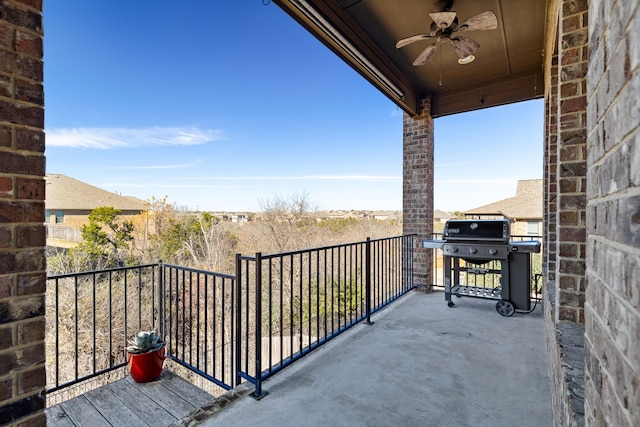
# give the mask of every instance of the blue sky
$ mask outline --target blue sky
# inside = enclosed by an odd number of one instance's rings
[[[273,4],[264,6],[261,0],[135,0],[57,0],[44,2],[47,173],[61,173],[110,191],[145,199],[168,196],[169,201],[193,209],[219,211],[259,211],[262,202],[303,193],[317,209],[402,209],[402,111]],[[539,100],[435,119],[435,208],[446,210],[465,210],[514,195],[517,179],[542,178],[543,102]]]

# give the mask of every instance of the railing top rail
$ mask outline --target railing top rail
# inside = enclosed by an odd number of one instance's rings
[[[68,273],[57,275],[47,276],[47,280],[51,280],[65,278],[81,276],[97,274],[102,274],[111,272],[115,272],[131,270],[135,270],[143,268],[154,267],[158,265],[157,263],[155,264],[147,264],[131,266],[109,268],[107,269],[94,270],[77,272]]]
[[[305,249],[288,251],[270,254],[261,254],[262,259],[276,258],[313,252],[334,249],[344,247],[350,247],[367,244],[367,240],[364,241],[345,243]],[[406,237],[418,236],[416,234],[408,234],[404,235],[372,239],[368,241],[372,243],[391,240]],[[241,255],[241,259],[246,260],[255,260],[255,256]]]
[[[536,235],[511,235],[511,239],[517,238],[518,239],[542,239],[543,237],[544,236]]]
[[[218,277],[230,279],[235,279],[234,275],[187,267],[170,264],[158,263],[151,264],[144,264],[132,266],[110,268],[106,269],[75,272],[56,275],[47,276],[47,280],[51,280],[83,276],[88,276],[96,274],[104,274],[112,272],[117,272],[142,269],[146,268],[162,266],[201,274],[214,275]]]
[[[235,275],[225,273],[215,272],[207,270],[199,269],[171,264],[159,264],[163,267],[168,268],[172,268],[185,271],[201,274],[212,275],[217,277],[229,279],[233,280],[235,279]]]

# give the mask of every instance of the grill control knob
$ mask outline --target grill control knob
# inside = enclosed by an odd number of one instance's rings
[[[493,248],[490,248],[489,250],[489,254],[494,255],[498,254],[497,253],[497,249]]]
[[[450,248],[451,252],[456,253],[458,252],[458,248],[454,246],[455,247],[452,247]]]
[[[470,247],[469,250],[470,253],[473,254],[477,253],[477,248],[474,247]]]

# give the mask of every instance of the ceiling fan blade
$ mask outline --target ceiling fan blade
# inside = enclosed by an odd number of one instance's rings
[[[432,37],[430,34],[426,33],[424,34],[420,34],[404,38],[399,40],[396,44],[396,48],[401,48],[409,44],[422,40],[427,39]]]
[[[415,60],[412,65],[417,66],[425,65],[431,61],[438,47],[438,43],[427,46]]]
[[[484,12],[469,18],[457,26],[457,31],[467,31],[488,30],[492,30],[497,28],[497,19],[495,14],[491,11],[486,11]]]
[[[450,27],[456,17],[456,12],[434,12],[429,14],[432,19],[436,24],[439,28],[444,29]]]
[[[477,42],[467,37],[458,36],[451,39],[451,45],[453,49],[456,53],[460,59],[466,58],[476,52],[476,51],[481,45]]]

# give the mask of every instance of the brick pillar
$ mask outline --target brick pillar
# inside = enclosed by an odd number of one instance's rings
[[[554,56],[551,69],[551,84],[546,95],[545,104],[545,137],[543,174],[544,190],[543,202],[544,230],[543,262],[546,267],[545,276],[545,281],[555,283],[557,249],[558,245],[556,232],[557,220],[557,158],[558,120],[557,112],[558,108],[558,75],[557,56]]]
[[[417,234],[414,262],[414,282],[421,290],[430,291],[433,285],[432,258],[432,250],[421,248],[421,239],[430,238],[433,231],[434,148],[434,132],[433,119],[430,114],[430,99],[422,99],[420,103],[418,115],[414,117],[404,114],[403,125],[403,234]]]
[[[45,171],[44,144],[43,55],[42,0],[0,0],[0,425],[44,425],[45,355],[44,343],[45,325],[45,301],[44,296],[46,279],[44,249],[45,244],[44,213],[44,177]]]
[[[586,235],[586,149],[587,127],[586,78],[588,63],[588,5],[586,0],[562,0],[560,6],[558,58],[559,84],[558,107],[558,122],[560,126],[557,147],[558,164],[557,173],[557,232],[558,248],[556,269],[557,305],[556,319],[584,324],[584,300],[586,280],[585,273]]]

